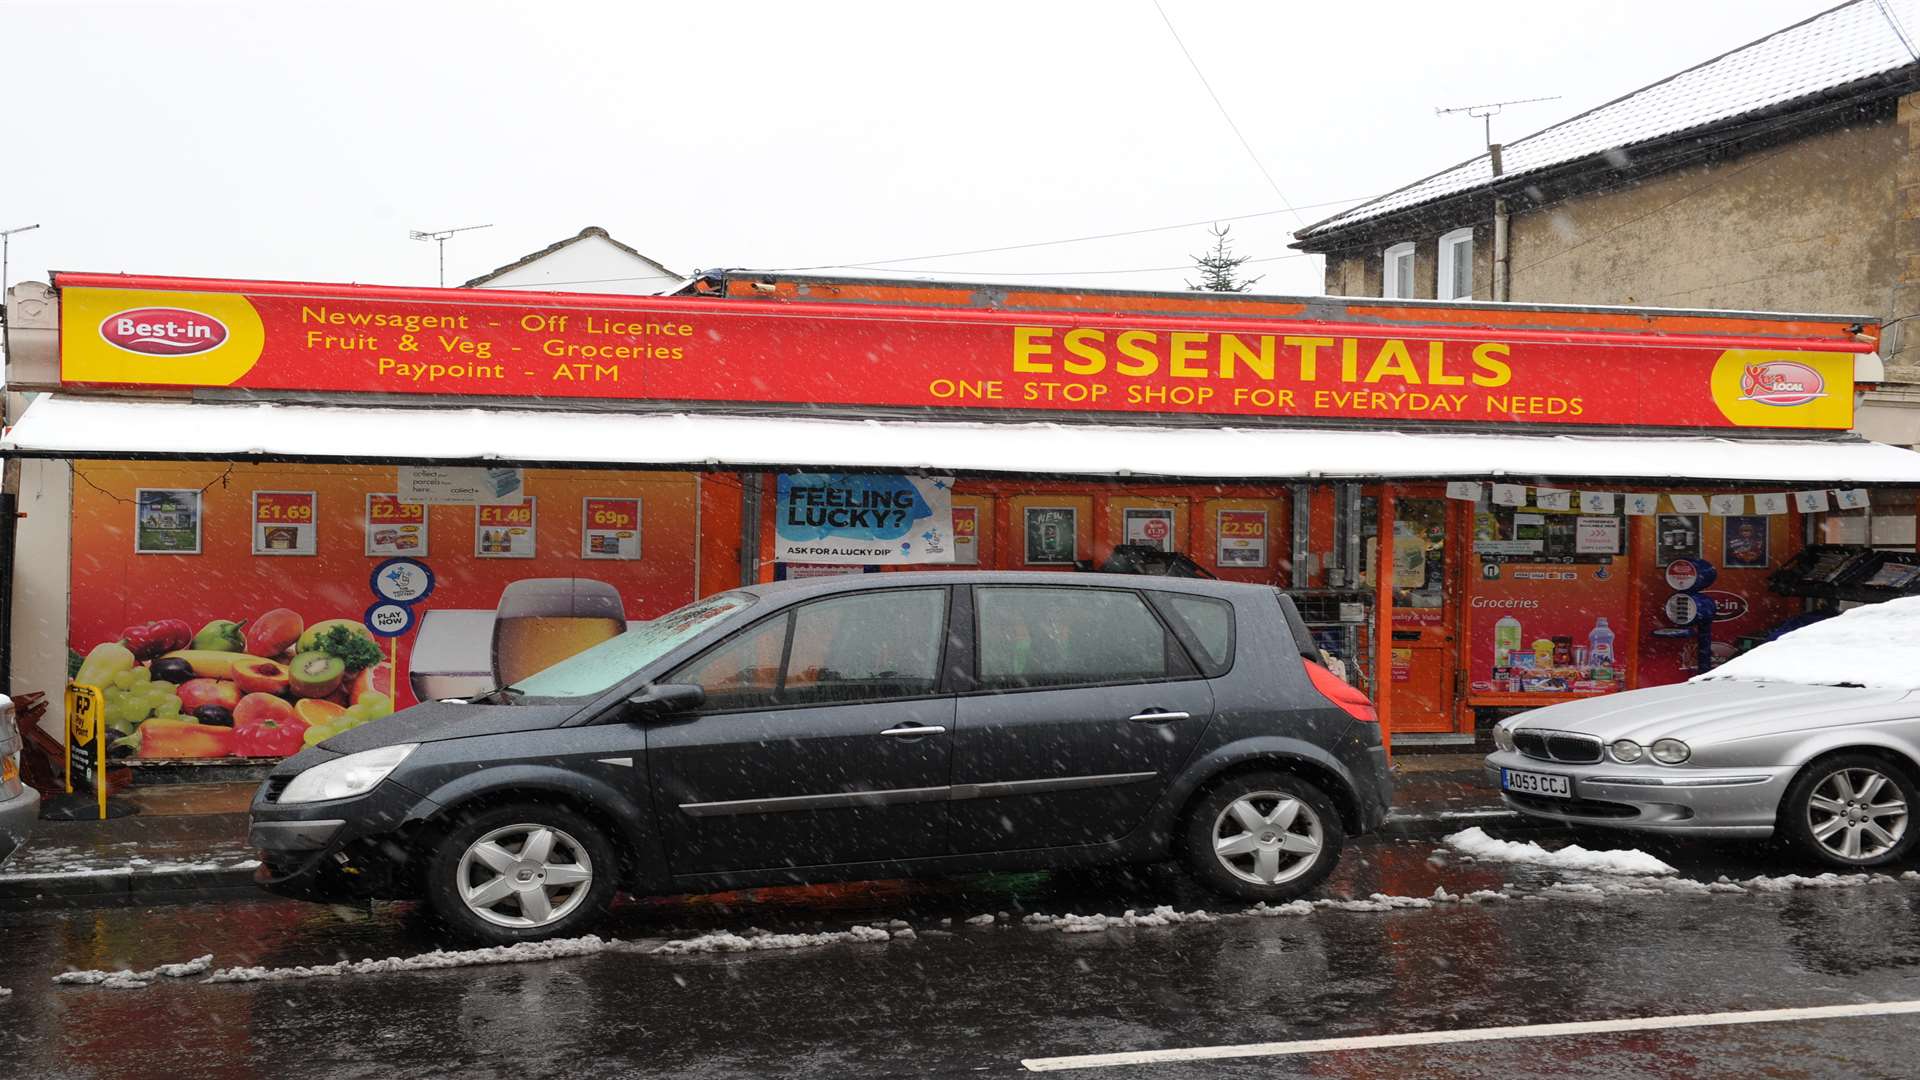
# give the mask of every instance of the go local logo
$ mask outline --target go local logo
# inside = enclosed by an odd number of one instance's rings
[[[1792,351],[1728,349],[1716,361],[1710,379],[1712,397],[1720,412],[1737,426],[1757,427],[1846,429],[1853,424],[1854,354],[1847,352]]]
[[[228,340],[229,333],[225,324],[210,315],[182,308],[160,307],[143,307],[116,312],[106,317],[99,325],[99,334],[107,343],[125,351],[150,356],[189,356],[213,350]]]

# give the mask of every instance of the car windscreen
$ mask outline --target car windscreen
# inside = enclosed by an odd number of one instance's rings
[[[508,686],[516,697],[555,698],[584,697],[604,692],[697,635],[739,613],[755,603],[756,596],[742,591],[715,595],[636,626],[616,636]]]

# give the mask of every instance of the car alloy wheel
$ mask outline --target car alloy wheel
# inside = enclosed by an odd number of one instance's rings
[[[571,915],[590,895],[594,881],[594,864],[585,847],[569,833],[549,825],[519,822],[496,828],[481,836],[467,846],[456,868],[455,889],[468,910],[484,922],[511,929],[532,929],[551,925]]]
[[[1811,835],[1832,857],[1850,862],[1874,860],[1899,846],[1908,826],[1908,807],[1899,784],[1884,773],[1868,767],[1849,767],[1835,770],[1814,787],[1807,800],[1806,812]]]
[[[1245,792],[1217,814],[1212,831],[1214,855],[1227,872],[1243,881],[1262,887],[1288,883],[1311,870],[1321,856],[1325,836],[1320,816],[1303,800],[1279,791]]]

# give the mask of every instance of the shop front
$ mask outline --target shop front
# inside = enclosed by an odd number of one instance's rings
[[[8,384],[21,398],[3,447],[17,465],[20,510],[8,663],[13,690],[58,693],[69,679],[102,688],[115,759],[140,764],[269,759],[419,700],[481,693],[699,597],[756,580],[948,567],[1197,573],[1269,585],[1293,593],[1329,656],[1378,699],[1393,734],[1470,737],[1478,720],[1501,711],[1673,681],[1824,602],[1863,598],[1900,576],[1856,566],[1862,593],[1783,588],[1780,575],[1822,547],[1822,540],[1874,505],[1911,507],[1920,455],[1849,436],[1855,389],[1876,379],[1875,326],[1852,318],[1018,290],[754,276],[705,278],[683,296],[642,298],[67,274],[12,292]],[[1693,559],[1716,577],[1709,588],[1671,587],[1670,567]],[[1705,633],[1671,607],[1677,592],[1716,613]]]

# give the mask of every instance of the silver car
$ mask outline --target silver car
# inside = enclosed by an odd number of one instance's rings
[[[24,746],[17,726],[13,704],[5,695],[0,695],[0,864],[25,842],[38,816],[39,794],[20,780],[20,759]]]
[[[1510,808],[1539,818],[1695,837],[1764,838],[1779,835],[1809,855],[1836,866],[1861,869],[1896,862],[1908,853],[1919,834],[1909,827],[1910,808],[1920,801],[1920,627],[1920,600],[1905,600],[1854,611],[1784,636],[1695,681],[1545,707],[1503,720],[1492,731],[1497,750],[1486,759],[1487,774]]]

